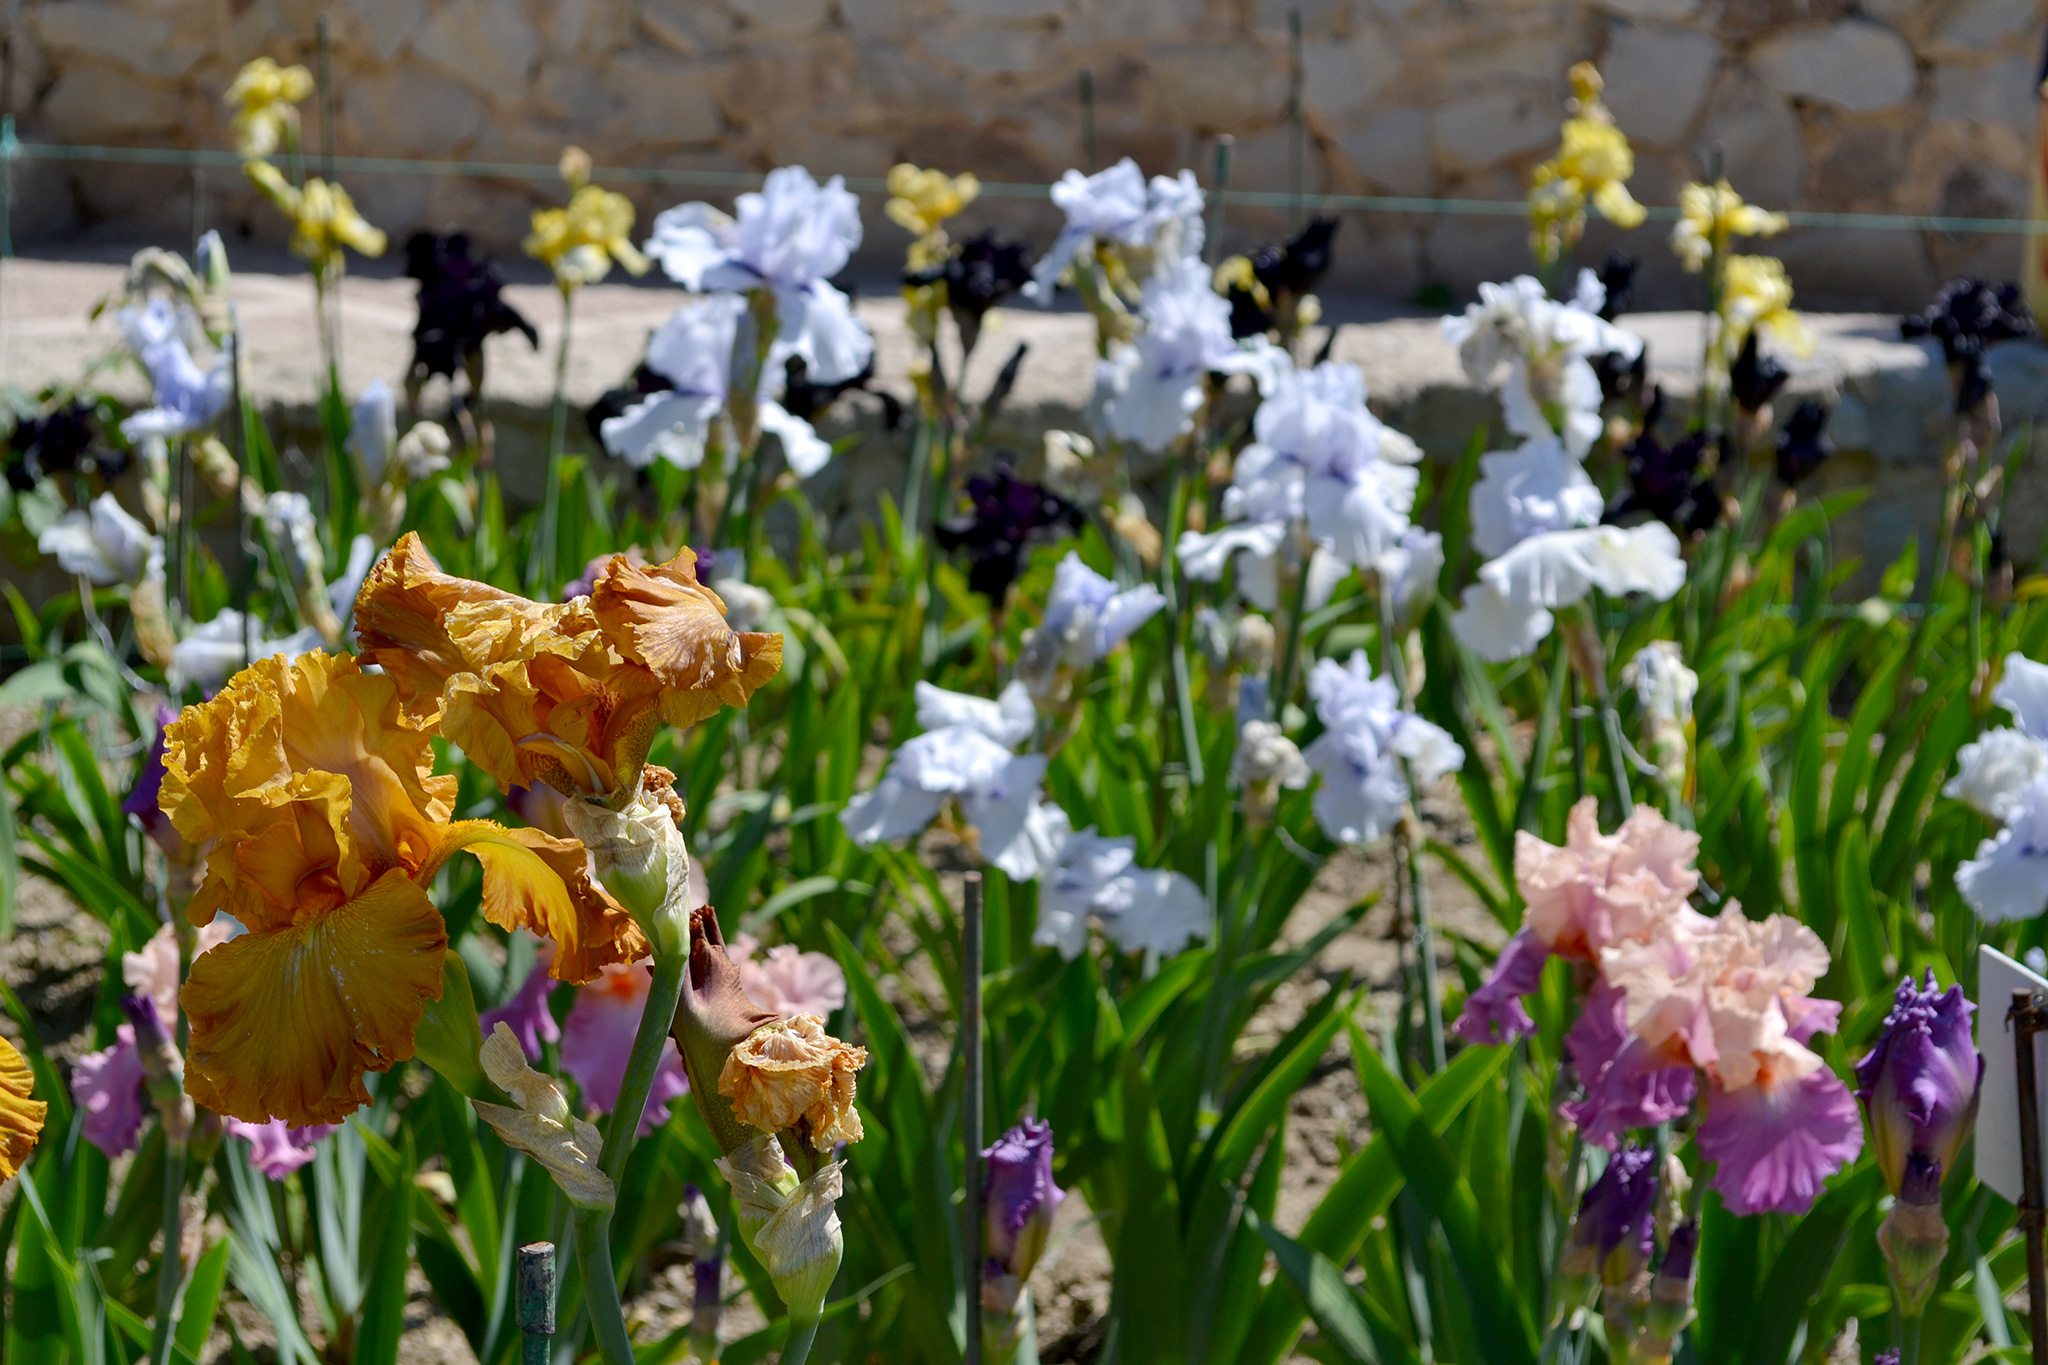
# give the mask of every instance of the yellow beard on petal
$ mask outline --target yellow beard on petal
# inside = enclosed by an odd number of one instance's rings
[[[362,1076],[413,1056],[413,1035],[426,1001],[440,998],[447,933],[440,915],[422,889],[401,871],[393,869],[352,900],[288,928],[243,935],[195,959],[180,1001],[191,1023],[187,1089],[197,1102],[219,1113],[258,1124],[276,1116],[296,1126],[339,1122],[370,1099]]]

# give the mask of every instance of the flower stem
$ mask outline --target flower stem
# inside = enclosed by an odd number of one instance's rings
[[[1896,1344],[1899,1355],[1899,1365],[1918,1365],[1921,1344],[1923,1317],[1919,1312],[1909,1315],[1900,1314],[1895,1330],[1897,1335]]]
[[[1441,1071],[1448,1065],[1429,900],[1423,861],[1423,836],[1415,804],[1420,795],[1407,759],[1400,762],[1411,795],[1398,824],[1399,858],[1405,859],[1405,882],[1414,918],[1414,943],[1433,1073]],[[1392,604],[1381,579],[1377,591],[1383,670],[1394,678],[1402,712],[1413,715],[1414,709],[1407,671],[1398,640]],[[1397,889],[1404,884],[1404,878],[1396,876]]]
[[[599,1351],[608,1365],[636,1365],[621,1303],[609,1243],[610,1210],[579,1210],[576,1214],[576,1248],[587,1311]]]
[[[566,287],[562,292],[562,331],[557,350],[554,385],[551,404],[549,436],[545,460],[542,512],[529,558],[527,576],[529,590],[550,601],[559,590],[559,584],[550,584],[556,570],[559,509],[559,471],[566,438],[566,389],[574,292]]]
[[[787,1343],[779,1359],[780,1365],[802,1365],[807,1359],[816,1336],[820,1322],[819,1318],[814,1317],[800,1322],[793,1321]]]
[[[647,1002],[635,1037],[618,1098],[608,1124],[600,1156],[600,1169],[619,1186],[677,1006],[688,954],[678,953],[656,957]],[[590,1210],[577,1213],[577,1250],[587,1308],[597,1342],[608,1365],[635,1365],[612,1265],[609,1238],[612,1210]]]
[[[187,1143],[181,1139],[171,1139],[166,1134],[162,1221],[164,1248],[159,1262],[155,1320],[149,1359],[152,1365],[168,1365],[174,1340],[173,1316],[182,1279],[182,1191],[185,1173]]]

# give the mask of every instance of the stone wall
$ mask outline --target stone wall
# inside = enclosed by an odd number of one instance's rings
[[[1150,170],[1210,166],[1217,133],[1235,135],[1237,188],[1289,189],[1289,0],[333,0],[331,18],[340,153],[548,164],[572,140],[605,164],[748,172],[795,161],[819,171],[878,176],[898,158],[977,172],[990,181],[1045,182],[1082,158],[1078,73],[1093,71],[1099,159],[1132,154]],[[1607,75],[1609,102],[1638,148],[1637,197],[1665,204],[1716,155],[1741,191],[1768,206],[1999,217],[2024,215],[2044,0],[1302,0],[1307,180],[1311,189],[1421,196],[1514,197],[1529,167],[1553,147],[1571,62],[1593,56]],[[320,5],[307,0],[4,0],[10,62],[3,89],[28,140],[227,147],[220,91],[251,56],[310,61]],[[1810,228],[1780,240],[1806,304],[1916,306],[1940,278],[1964,269],[2012,275],[2019,239]],[[1339,285],[1400,298],[1525,267],[1523,228],[1510,218],[1354,214],[1341,240]],[[18,235],[184,238],[193,219],[189,171],[34,164],[22,176]],[[355,174],[346,183],[373,220],[395,231],[459,222],[502,247],[517,241],[528,207],[557,198],[558,185]],[[214,170],[203,188],[207,222],[271,237],[278,228],[229,170]],[[1692,301],[1651,223],[1621,243],[1645,261],[1647,305]],[[972,216],[1046,241],[1057,222],[1044,202],[987,197]],[[886,270],[904,241],[873,204],[863,267]],[[1237,247],[1286,226],[1278,213],[1233,209],[1228,244]],[[698,193],[635,189],[643,213]],[[1585,250],[1596,260],[1615,235],[1596,228]]]

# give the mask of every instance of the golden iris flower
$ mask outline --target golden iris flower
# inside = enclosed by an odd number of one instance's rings
[[[1686,185],[1680,193],[1680,220],[1673,228],[1671,246],[1689,272],[1697,272],[1705,267],[1715,252],[1726,250],[1734,238],[1773,236],[1789,227],[1787,215],[1766,211],[1746,202],[1725,178],[1711,186],[1697,182]]]
[[[361,217],[345,189],[316,177],[308,179],[303,187],[293,186],[278,169],[265,161],[253,160],[244,163],[245,174],[295,225],[290,248],[323,277],[339,272],[344,263],[344,246],[370,257],[380,256],[387,247],[387,235]]]
[[[596,283],[606,276],[614,259],[634,275],[645,274],[651,263],[630,241],[636,213],[626,196],[587,183],[592,161],[580,148],[570,147],[563,152],[560,171],[572,190],[567,207],[533,211],[530,232],[522,245],[526,254],[547,263],[564,293],[580,285]]]
[[[1561,124],[1559,153],[1534,169],[1527,202],[1532,225],[1532,250],[1547,264],[1576,243],[1583,233],[1587,203],[1605,218],[1626,229],[1643,223],[1648,211],[1629,194],[1625,183],[1634,173],[1634,152],[1599,97],[1604,83],[1591,63],[1578,63],[1569,73],[1574,92],[1573,115]]]
[[[922,239],[938,231],[944,222],[958,214],[979,195],[979,181],[971,172],[952,177],[939,170],[921,168],[909,163],[899,163],[891,168],[886,181],[890,197],[885,206],[886,214],[896,223]]]
[[[240,155],[260,159],[278,151],[288,130],[296,130],[298,114],[295,106],[313,93],[314,83],[311,73],[302,65],[283,67],[266,55],[245,64],[225,94],[223,102],[235,109],[232,122]]]
[[[727,705],[741,706],[781,667],[781,635],[734,631],[726,624],[723,600],[695,579],[695,555],[686,548],[665,565],[642,566],[619,554],[600,572],[590,596],[547,605],[442,572],[415,534],[408,534],[372,569],[354,613],[365,662],[380,665],[397,688],[411,724],[438,729],[507,789],[544,782],[566,793],[606,795],[637,789],[657,725],[692,725]]]
[[[1784,264],[1775,257],[1737,254],[1727,257],[1722,294],[1720,342],[1726,358],[1732,360],[1740,351],[1752,328],[1764,327],[1777,342],[1800,356],[1811,353],[1814,338],[1801,317],[1792,309],[1793,287]]]
[[[430,737],[401,724],[398,687],[345,656],[312,653],[290,662],[276,656],[246,668],[209,702],[188,708],[168,729],[161,806],[190,844],[210,844],[203,883],[186,910],[196,926],[228,911],[250,931],[196,958],[180,999],[191,1027],[187,1088],[195,1100],[216,1112],[256,1123],[279,1117],[294,1125],[338,1122],[369,1099],[362,1075],[410,1058],[424,1003],[440,995],[448,932],[426,889],[451,854],[466,848],[484,865],[482,912],[494,925],[525,928],[556,943],[552,975],[571,982],[592,979],[608,963],[636,961],[649,947],[629,916],[590,880],[584,847],[531,829],[509,830],[487,821],[449,821],[456,779],[433,775]]]
[[[23,1055],[4,1038],[0,1038],[0,1183],[11,1179],[25,1164],[36,1145],[47,1114],[47,1103],[30,1099],[33,1083],[33,1074]]]

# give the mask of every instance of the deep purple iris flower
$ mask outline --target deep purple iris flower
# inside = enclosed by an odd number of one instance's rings
[[[1941,992],[1931,967],[1921,987],[1909,977],[1901,981],[1876,1046],[1856,1065],[1857,1095],[1864,1107],[1878,1164],[1892,1193],[1900,1194],[1911,1165],[1924,1170],[1930,1162],[1937,1175],[1950,1169],[1974,1121],[1984,1065],[1972,1039],[1971,1018],[1975,1006],[1964,997],[1960,983]]]
[[[1658,1187],[1655,1151],[1629,1142],[1613,1154],[1604,1171],[1583,1196],[1571,1236],[1574,1245],[1597,1251],[1602,1281],[1612,1284],[1626,1283],[1646,1267],[1655,1246],[1655,1211]]]
[[[1048,1121],[1026,1117],[981,1154],[984,1165],[983,1189],[989,1271],[1027,1279],[1045,1249],[1055,1213],[1065,1193],[1054,1184],[1052,1166],[1054,1151],[1053,1129]]]
[[[1830,411],[1820,404],[1809,400],[1799,404],[1788,419],[1776,443],[1776,472],[1781,482],[1795,487],[1816,472],[1833,452],[1832,444],[1825,433]]]
[[[537,348],[539,335],[531,322],[501,296],[505,282],[492,258],[474,255],[467,233],[455,232],[444,235],[421,230],[406,241],[407,275],[419,282],[412,375],[417,381],[436,375],[452,378],[459,370],[467,373],[473,386],[481,385],[484,340],[489,336],[518,330]]]
[[[1790,372],[1777,358],[1762,353],[1759,343],[1759,329],[1752,327],[1730,371],[1731,394],[1739,407],[1752,414],[1764,407],[1789,382]]]
[[[1297,300],[1312,291],[1331,265],[1334,235],[1340,221],[1333,217],[1315,217],[1290,241],[1263,245],[1248,255],[1254,277],[1277,307]],[[1276,325],[1276,310],[1262,306],[1252,291],[1233,285],[1228,293],[1231,310],[1231,330],[1234,337],[1241,338],[1264,333]]]
[[[125,471],[129,457],[97,443],[91,405],[74,399],[38,416],[19,418],[7,440],[8,457],[5,474],[8,482],[16,491],[27,492],[52,475],[90,469],[109,479]]]
[[[1047,488],[1017,479],[1009,466],[999,463],[994,478],[969,478],[966,489],[974,510],[968,517],[939,524],[934,531],[938,545],[949,552],[965,551],[969,560],[968,578],[970,588],[988,598],[993,608],[1001,610],[1030,544],[1080,529],[1086,518],[1079,507]]]

